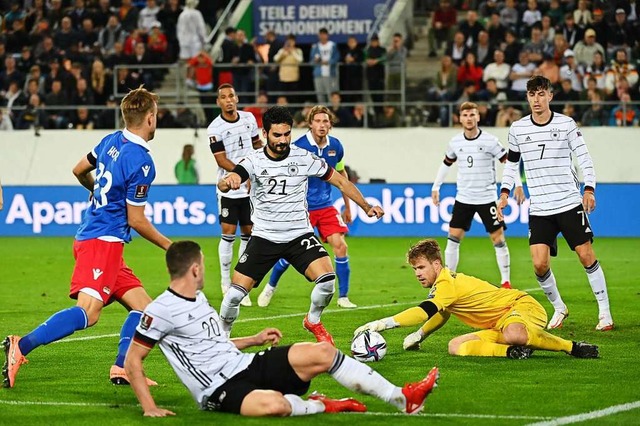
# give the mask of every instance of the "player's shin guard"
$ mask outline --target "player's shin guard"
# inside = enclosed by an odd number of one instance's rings
[[[455,237],[449,236],[447,242],[445,250],[445,264],[447,268],[454,272],[457,270],[459,259],[459,252],[460,240]]]
[[[274,288],[277,287],[279,281],[281,277],[288,268],[290,264],[286,259],[280,259],[273,267],[269,281],[269,285]]]
[[[527,342],[527,346],[533,349],[538,349],[558,352],[563,351],[567,353],[571,353],[572,347],[572,342],[546,332],[544,330],[526,327],[528,336]]]
[[[598,261],[596,260],[593,265],[585,268],[585,269],[590,285],[598,303],[600,316],[604,316],[607,318],[611,317],[606,281],[603,271]]]
[[[223,287],[229,286],[230,282],[230,275],[231,267],[233,256],[233,247],[235,239],[235,235],[223,234],[219,243],[218,250],[220,266],[221,275],[221,279]]]
[[[220,310],[220,317],[223,321],[223,327],[227,333],[229,333],[233,324],[239,315],[239,306],[240,302],[249,292],[241,286],[234,284],[232,284],[223,299]]]
[[[350,275],[349,256],[343,257],[335,257],[336,273],[338,281],[339,291],[339,297],[348,297]]]
[[[311,294],[311,303],[308,315],[308,320],[313,324],[320,322],[320,317],[325,307],[329,305],[335,291],[335,281],[336,277],[335,273],[331,272],[318,277],[315,281],[315,286]]]
[[[285,394],[284,397],[289,403],[291,407],[291,412],[290,416],[310,415],[324,412],[325,408],[323,403],[319,401],[309,400],[305,401],[297,395],[291,394]]]
[[[88,327],[88,318],[84,309],[78,306],[63,310],[56,313],[35,329],[20,340],[19,347],[24,357],[37,347],[59,340],[75,332],[75,331],[84,329]]]
[[[115,365],[124,369],[124,363],[127,351],[129,347],[137,326],[143,313],[132,309],[129,313],[121,329],[117,355]]]
[[[501,276],[501,283],[508,282],[510,281],[510,255],[508,247],[506,241],[502,241],[494,245],[495,253]]]
[[[560,295],[558,290],[556,281],[553,273],[550,268],[544,275],[540,276],[536,274],[536,278],[548,299],[553,306],[556,311],[565,311],[566,307]]]

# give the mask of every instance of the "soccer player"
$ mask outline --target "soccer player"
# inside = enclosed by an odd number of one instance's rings
[[[511,189],[518,175],[518,163],[522,160],[530,193],[529,224],[529,239],[530,251],[537,280],[554,308],[554,313],[546,328],[560,328],[569,312],[559,293],[555,278],[550,266],[550,256],[557,256],[557,234],[561,232],[570,248],[576,252],[583,266],[599,307],[599,317],[596,330],[605,331],[613,329],[614,324],[610,310],[605,277],[592,246],[593,232],[587,215],[596,208],[595,195],[596,180],[593,162],[579,128],[572,118],[551,111],[549,105],[553,97],[550,80],[542,76],[532,76],[527,83],[527,98],[532,114],[512,123],[509,133],[509,148],[508,161],[504,172],[498,209],[501,217]],[[575,157],[584,177],[584,193],[581,197],[578,178],[572,161]]]
[[[166,261],[171,280],[169,288],[151,303],[145,310],[126,358],[125,367],[145,417],[164,417],[175,413],[156,406],[145,379],[143,361],[154,346],[158,345],[180,380],[190,392],[200,409],[233,413],[245,416],[292,416],[349,411],[366,412],[366,406],[353,398],[335,400],[314,392],[304,401],[300,396],[307,392],[314,377],[326,373],[343,386],[354,391],[375,396],[410,415],[422,411],[426,398],[434,388],[439,375],[435,366],[423,380],[400,387],[394,385],[369,367],[347,356],[328,343],[296,343],[290,346],[276,347],[283,334],[277,328],[267,328],[253,336],[230,339],[222,330],[223,324],[217,312],[212,308],[203,292],[205,271],[204,257],[198,244],[191,241],[175,242],[166,252]],[[256,353],[242,353],[242,349],[267,344],[274,346]]]
[[[2,371],[5,387],[13,387],[18,369],[27,361],[25,356],[38,347],[61,339],[77,331],[93,326],[98,320],[103,307],[117,300],[130,311],[121,329],[117,358],[110,372],[110,379],[115,385],[129,384],[124,368],[124,359],[137,325],[144,309],[151,301],[140,281],[123,260],[124,243],[131,242],[131,227],[144,238],[165,250],[170,246],[171,241],[156,230],[146,217],[144,211],[150,187],[156,175],[154,163],[150,153],[149,141],[153,139],[156,129],[158,96],[141,87],[129,92],[123,99],[120,106],[126,129],[108,135],[89,153],[78,162],[72,171],[80,183],[91,192],[91,201],[75,237],[73,248],[76,263],[71,280],[70,297],[77,300],[76,306],[56,313],[24,337],[12,335],[4,339],[5,365]],[[95,179],[90,173],[96,169]]]
[[[262,143],[259,137],[256,119],[250,112],[239,111],[237,107],[239,100],[232,85],[228,84],[221,84],[218,89],[217,105],[221,108],[221,114],[212,121],[207,130],[211,150],[218,165],[218,179],[222,178],[226,173],[232,171],[240,160],[245,157],[253,150],[261,147]],[[238,252],[238,259],[243,254],[250,236],[252,227],[248,184],[244,184],[237,189],[224,193],[217,191],[218,200],[219,218],[222,233],[218,248],[221,276],[221,286],[223,295],[227,292],[231,283],[230,273],[233,256],[233,247],[236,236],[237,225],[240,224],[241,240]],[[240,302],[245,306],[251,306],[251,300],[247,297]]]
[[[331,184],[316,177],[310,177],[308,184],[307,201],[311,226],[317,228],[322,240],[329,243],[334,253],[335,259],[335,267],[339,289],[338,306],[342,308],[356,308],[357,306],[348,299],[350,274],[349,259],[347,251],[348,247],[345,238],[345,233],[349,231],[346,224],[351,222],[350,200],[343,194],[345,208],[342,215],[333,206],[331,195]],[[322,158],[334,169],[348,179],[348,175],[344,166],[344,149],[340,141],[329,134],[335,120],[334,114],[325,106],[317,105],[312,108],[306,118],[310,130],[293,144],[307,150]],[[280,259],[273,268],[269,282],[259,296],[258,305],[262,307],[268,306],[281,276],[289,268],[289,263],[285,259]]]
[[[450,224],[445,254],[445,266],[453,272],[457,271],[460,244],[465,234],[470,228],[475,214],[478,213],[493,243],[501,277],[502,288],[510,288],[510,256],[504,233],[506,226],[503,220],[498,219],[495,159],[503,163],[507,160],[507,152],[495,136],[481,130],[478,126],[480,117],[477,104],[465,101],[460,107],[460,121],[463,127],[463,132],[456,135],[449,142],[443,163],[440,167],[432,187],[432,199],[435,206],[439,205],[439,190],[451,165],[460,158],[457,176],[457,191]],[[520,180],[516,180],[515,196],[519,205],[525,199]]]
[[[544,308],[532,297],[525,292],[512,289],[497,288],[488,282],[460,273],[456,273],[443,266],[440,247],[434,239],[425,239],[412,246],[407,253],[407,260],[413,268],[417,279],[423,288],[430,288],[427,298],[416,307],[410,308],[393,316],[370,322],[356,329],[354,335],[365,330],[382,331],[387,329],[424,323],[421,328],[404,339],[403,346],[405,350],[418,349],[420,342],[444,325],[453,314],[466,324],[481,330],[456,337],[449,342],[448,349],[450,355],[502,357],[517,359],[528,358],[534,350],[561,351],[579,358],[595,358],[599,356],[598,346],[582,342],[572,342],[550,334],[544,330],[547,317]]]
[[[318,177],[337,187],[367,213],[369,217],[381,218],[384,213],[380,206],[371,206],[357,188],[342,175],[327,164],[325,160],[306,150],[291,144],[291,133],[293,118],[286,107],[276,106],[267,110],[263,116],[263,134],[268,142],[264,149],[253,151],[238,164],[235,169],[218,181],[218,188],[223,192],[239,188],[246,180],[251,180],[252,219],[254,224],[253,232],[246,249],[236,265],[231,286],[224,297],[220,311],[224,329],[228,334],[239,313],[238,303],[257,285],[280,258],[284,258],[309,280],[315,283],[311,296],[310,309],[303,322],[303,326],[315,335],[317,341],[327,341],[333,344],[333,339],[320,321],[321,313],[333,297],[336,276],[326,250],[313,233],[307,208],[306,194],[309,176]]]

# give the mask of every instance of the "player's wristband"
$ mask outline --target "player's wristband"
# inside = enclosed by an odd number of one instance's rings
[[[593,187],[589,186],[585,186],[584,191],[585,192],[591,192],[593,195],[594,193],[595,192]]]
[[[501,196],[503,195],[507,195],[507,197],[509,196],[510,192],[510,190],[506,188],[502,188],[504,189],[501,189]]]

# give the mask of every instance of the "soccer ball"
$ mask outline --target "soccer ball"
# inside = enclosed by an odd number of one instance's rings
[[[357,360],[363,362],[368,362],[379,361],[385,356],[387,349],[387,345],[385,340],[381,334],[377,332],[367,330],[355,336],[352,341],[351,348],[352,356]]]

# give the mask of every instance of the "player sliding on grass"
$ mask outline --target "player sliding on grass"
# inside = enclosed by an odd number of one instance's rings
[[[76,262],[71,281],[70,297],[78,300],[76,306],[57,312],[35,329],[23,337],[12,335],[4,339],[5,363],[2,371],[4,387],[13,387],[18,369],[27,361],[25,356],[38,347],[61,339],[75,332],[97,324],[103,306],[116,300],[129,310],[129,314],[122,327],[116,360],[110,371],[110,379],[115,384],[129,384],[123,367],[125,355],[141,316],[141,311],[152,301],[140,282],[122,258],[124,244],[131,241],[131,227],[149,241],[164,249],[170,247],[171,241],[157,231],[144,214],[149,189],[156,173],[148,142],[154,138],[156,128],[158,96],[141,87],[128,93],[121,102],[122,115],[125,123],[125,129],[108,135],[88,154],[80,160],[73,170],[79,182],[91,192],[91,201],[74,241],[73,249]],[[97,169],[95,180],[90,172]]]
[[[452,313],[467,325],[482,330],[456,337],[448,343],[449,354],[463,356],[488,356],[521,359],[530,357],[534,349],[563,352],[579,358],[596,358],[600,355],[597,346],[583,342],[572,342],[550,334],[543,330],[547,319],[545,310],[534,298],[522,291],[498,288],[487,282],[474,277],[452,272],[443,266],[439,244],[433,239],[424,239],[413,246],[408,250],[407,259],[415,272],[415,276],[424,288],[431,288],[427,298],[417,307],[408,309],[396,315],[368,323],[355,330],[354,335],[365,330],[379,331],[404,326],[412,326],[425,322],[419,330],[406,336],[403,345],[405,350],[418,349],[421,341],[445,324]]]
[[[175,414],[169,410],[157,407],[145,379],[143,361],[157,343],[181,381],[190,392],[201,409],[226,412],[249,416],[291,416],[348,411],[366,412],[366,406],[354,399],[335,400],[319,394],[311,394],[307,401],[299,397],[307,392],[314,377],[326,373],[343,386],[354,391],[375,396],[409,414],[419,413],[422,409],[426,398],[436,385],[438,370],[435,366],[423,380],[400,387],[394,385],[369,367],[345,355],[327,342],[314,343],[297,343],[290,346],[274,347],[255,353],[242,353],[241,349],[268,344],[275,346],[283,336],[277,328],[267,328],[255,336],[229,339],[223,329],[222,321],[202,292],[205,274],[204,257],[198,244],[190,241],[175,242],[166,252],[166,263],[171,279],[170,288],[149,304],[145,310],[126,358],[125,367],[145,416],[162,417]]]

